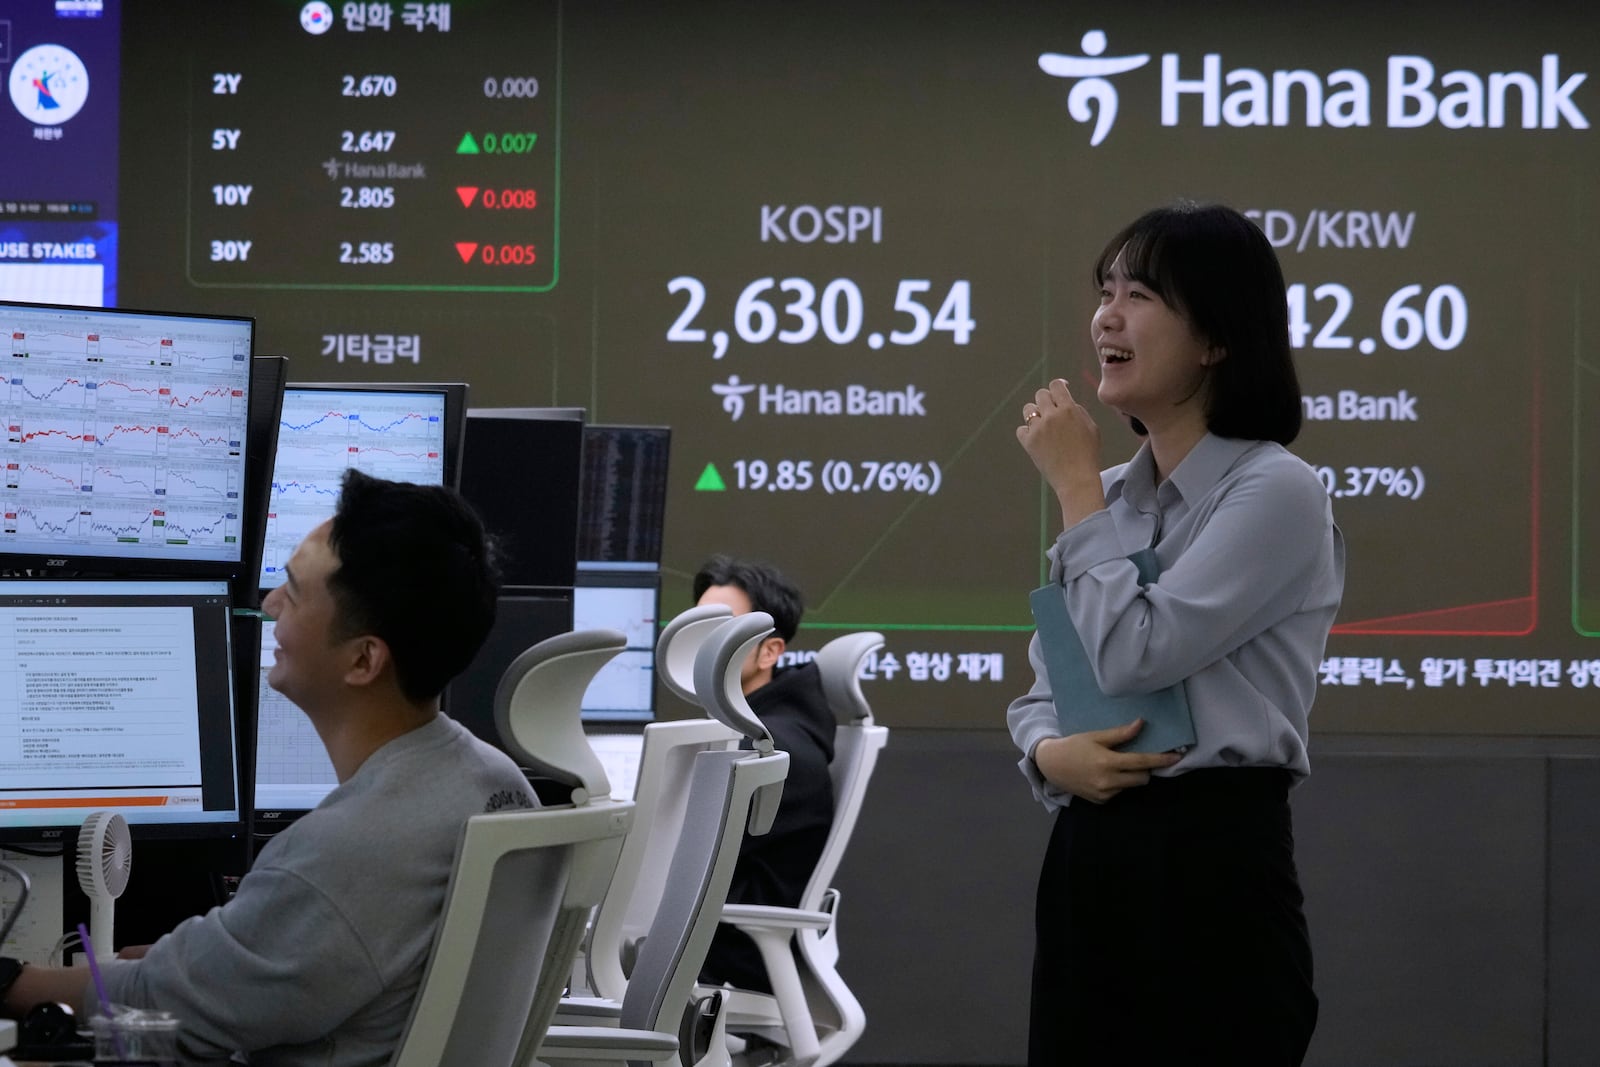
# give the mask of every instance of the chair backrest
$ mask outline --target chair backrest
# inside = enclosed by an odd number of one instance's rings
[[[603,806],[506,812],[473,816],[463,828],[441,918],[417,998],[390,1067],[507,1067],[527,1061],[549,1026],[589,914],[608,881],[633,811],[628,803]]]
[[[644,730],[635,797],[635,824],[624,844],[612,884],[595,915],[586,961],[586,984],[598,996],[621,1001],[628,982],[622,964],[625,949],[647,933],[666,887],[674,851],[688,813],[689,786],[693,775],[695,757],[701,752],[734,749],[740,736],[711,719],[689,719],[649,724]]]
[[[886,643],[881,633],[864,631],[844,635],[825,644],[816,657],[823,692],[836,720],[834,756],[829,768],[835,797],[835,815],[824,847],[798,905],[804,910],[820,910],[850,840],[880,751],[887,743],[888,729],[874,723],[871,709],[860,689],[860,668],[866,658]]]
[[[601,763],[583,733],[581,714],[582,698],[598,670],[626,647],[627,639],[621,632],[609,629],[593,629],[560,634],[538,642],[516,657],[503,673],[494,697],[495,720],[503,743],[511,757],[534,776],[554,781],[570,792],[572,803],[580,805],[611,795],[611,787]]]
[[[666,689],[681,699],[701,708],[694,689],[694,665],[699,649],[708,637],[732,615],[732,608],[725,604],[709,604],[692,607],[677,615],[665,625],[656,643],[655,654],[656,675]]]
[[[621,1001],[627,986],[622,960],[627,946],[646,936],[664,893],[675,848],[685,820],[695,757],[702,751],[734,749],[744,735],[711,718],[701,717],[652,723],[644,728],[635,793],[636,806],[634,828],[625,842],[612,885],[595,916],[586,960],[588,988],[600,996]],[[670,690],[694,701],[694,660],[712,633],[733,617],[728,606],[719,604],[689,609],[672,619],[663,630],[656,649],[657,675]]]
[[[764,756],[775,752],[775,742],[770,732],[750,708],[742,689],[742,668],[748,657],[774,629],[773,616],[763,611],[753,611],[728,620],[709,637],[697,654],[694,672],[696,696],[710,717],[740,735],[741,743],[748,742],[751,749]],[[749,832],[756,835],[767,834],[777,813],[782,793],[781,787],[762,791],[757,795],[750,813]]]
[[[788,769],[789,755],[774,750],[771,735],[750,710],[738,685],[744,656],[773,628],[770,615],[752,613],[726,621],[698,652],[695,668],[696,688],[709,714],[750,741],[753,750],[713,750],[696,753],[689,787],[686,816],[675,846],[663,894],[641,948],[622,1001],[621,1026],[676,1033],[720,918],[746,828],[757,835],[769,831]]]

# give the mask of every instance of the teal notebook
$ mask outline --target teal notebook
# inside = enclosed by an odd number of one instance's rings
[[[1182,683],[1150,693],[1107,696],[1098,686],[1082,642],[1067,609],[1061,585],[1050,584],[1029,594],[1042,656],[1063,735],[1121,726],[1141,717],[1146,722],[1140,733],[1120,750],[1139,752],[1162,752],[1187,749],[1195,743],[1195,731]],[[1147,548],[1128,556],[1138,568],[1140,584],[1151,585],[1160,574],[1154,550]]]

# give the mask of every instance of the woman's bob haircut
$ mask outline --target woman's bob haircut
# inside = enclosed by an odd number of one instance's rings
[[[1276,255],[1260,228],[1232,208],[1183,202],[1148,211],[1109,240],[1094,267],[1094,284],[1101,287],[1119,256],[1126,276],[1151,290],[1189,322],[1199,337],[1223,356],[1210,367],[1207,424],[1209,431],[1222,437],[1291,443],[1298,434],[1302,419],[1301,393],[1290,350],[1285,283]]]

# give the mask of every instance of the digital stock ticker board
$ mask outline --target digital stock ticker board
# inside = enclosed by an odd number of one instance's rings
[[[593,422],[673,427],[664,553],[662,616],[689,606],[689,577],[718,550],[776,561],[807,593],[801,654],[852,628],[886,634],[865,683],[880,720],[895,726],[998,728],[1006,702],[1030,686],[1028,601],[1060,519],[1013,435],[1023,401],[1060,375],[1100,418],[1106,465],[1127,459],[1139,442],[1094,400],[1091,264],[1110,235],[1145,209],[1180,198],[1230,203],[1259,223],[1282,260],[1306,420],[1294,450],[1322,477],[1349,548],[1347,593],[1323,666],[1313,728],[1336,733],[1593,735],[1600,732],[1600,380],[1595,178],[1600,156],[1600,37],[1593,12],[1575,3],[1464,13],[1459,5],[958,3],[470,2],[127,4],[112,0],[13,0],[1,10],[0,298],[255,316],[258,352],[288,355],[291,381],[466,380],[474,406],[582,406]]]

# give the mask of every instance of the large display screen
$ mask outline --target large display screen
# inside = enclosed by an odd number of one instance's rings
[[[1012,433],[1024,399],[1055,375],[1093,396],[1090,266],[1106,238],[1146,208],[1181,197],[1228,202],[1256,218],[1283,260],[1308,420],[1295,449],[1321,475],[1349,544],[1349,582],[1312,721],[1318,731],[1600,735],[1600,379],[1591,347],[1597,304],[1593,178],[1600,160],[1600,40],[1593,11],[1570,2],[1495,10],[1433,1],[1397,7],[1156,2],[1108,9],[1032,0],[986,6],[943,0],[789,4],[512,1],[96,5],[99,30],[120,29],[120,53],[81,42],[91,23],[49,0],[14,0],[0,68],[13,88],[73,52],[89,75],[82,110],[61,122],[0,100],[0,134],[28,147],[27,165],[0,174],[0,204],[98,199],[116,211],[115,286],[120,303],[220,311],[248,303],[267,350],[290,354],[292,378],[470,381],[477,404],[584,407],[590,423],[670,425],[674,435],[662,564],[662,614],[687,608],[693,570],[719,550],[778,562],[808,594],[800,652],[853,627],[885,632],[867,687],[880,720],[895,726],[998,727],[1006,701],[1029,686],[1027,591],[1038,585],[1058,517]],[[67,261],[32,231],[0,242],[0,294]],[[1101,411],[1105,465],[1131,456],[1138,441]],[[82,85],[59,63],[49,85]]]
[[[121,102],[120,1],[26,0],[0,8],[0,73],[7,91],[0,99],[0,158],[5,161],[5,176],[0,185],[0,293],[10,299],[92,306],[117,305],[120,201],[118,154]]]

